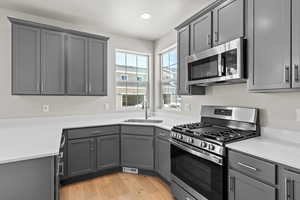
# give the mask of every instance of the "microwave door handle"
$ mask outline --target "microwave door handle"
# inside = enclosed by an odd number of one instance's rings
[[[224,73],[225,69],[224,71],[225,68],[222,62],[222,54],[219,54],[218,57],[218,76],[220,77],[224,75]]]

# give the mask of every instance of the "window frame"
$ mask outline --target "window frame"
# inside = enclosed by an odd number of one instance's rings
[[[163,92],[162,88],[164,80],[162,79],[163,77],[163,55],[170,52],[174,50],[176,51],[176,58],[177,56],[176,63],[176,72],[178,73],[178,49],[177,43],[176,43],[163,50],[158,54],[159,56],[159,66],[160,76],[159,81],[160,99],[160,103],[159,108],[162,110],[172,111],[176,111],[177,112],[182,110],[182,100],[178,103],[180,103],[179,107],[175,108],[166,107],[164,103],[163,102]],[[178,88],[178,75],[177,73],[176,81],[176,85],[175,89],[177,94]],[[182,98],[180,95],[176,94],[176,98]],[[169,63],[169,67],[174,65],[170,65]]]
[[[128,67],[133,67],[131,66],[123,65],[119,65],[116,63],[117,59],[116,55],[117,55],[118,52],[123,53],[125,53],[125,61],[126,59],[126,55],[129,54],[134,54],[136,57],[136,62],[138,62],[138,56],[147,56],[147,72],[148,78],[146,85],[146,90],[145,95],[147,99],[148,104],[149,108],[151,104],[150,100],[152,99],[151,96],[150,92],[151,90],[151,84],[152,78],[150,75],[151,68],[151,64],[152,54],[143,52],[133,51],[122,49],[115,49],[115,57],[114,62],[115,68],[114,72],[115,74],[118,73],[117,67],[119,66]],[[117,90],[117,82],[115,78],[115,88],[114,86],[115,92],[115,101],[116,111],[142,111],[145,109],[142,107],[143,108],[127,106],[123,107],[124,106],[118,107],[117,96],[118,95]],[[128,94],[127,89],[127,82],[125,87],[126,89],[126,94],[131,95],[130,91]],[[123,81],[125,82],[129,81],[129,79],[128,74],[126,74],[128,78],[127,77],[127,81]],[[138,99],[138,92],[136,95]],[[144,81],[145,79],[141,80]],[[135,81],[139,82],[138,80]]]

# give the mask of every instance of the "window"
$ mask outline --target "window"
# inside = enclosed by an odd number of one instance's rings
[[[144,99],[148,98],[150,97],[146,96],[148,88],[148,80],[149,60],[149,56],[140,54],[131,53],[123,51],[117,51],[116,54],[116,104],[118,110],[127,109],[143,109]]]
[[[176,48],[168,51],[160,55],[161,65],[161,100],[162,108],[179,109],[181,106],[181,97],[177,95],[177,53]]]

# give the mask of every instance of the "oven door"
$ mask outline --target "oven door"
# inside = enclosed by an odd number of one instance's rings
[[[190,146],[184,143],[175,140],[171,140],[171,171],[173,179],[172,180],[176,182],[188,191],[189,191],[196,196],[199,196],[199,199],[216,200],[222,200],[226,199],[226,193],[225,195],[227,181],[226,180],[226,173],[222,158],[215,155]]]

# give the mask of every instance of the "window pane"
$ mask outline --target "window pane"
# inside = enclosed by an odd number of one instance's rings
[[[174,49],[160,56],[162,61],[161,66],[161,90],[162,106],[167,108],[176,109],[180,108],[181,106],[181,100],[180,96],[177,95],[177,53],[176,49]]]
[[[162,59],[162,66],[164,67],[168,67],[169,65],[169,54],[167,53],[165,54],[163,54]]]
[[[117,52],[116,55],[116,64],[119,65],[125,65],[126,61],[125,57],[125,53]]]
[[[174,50],[170,52],[169,55],[170,59],[170,63],[168,64],[173,65],[177,63],[177,55],[176,50]]]
[[[138,56],[138,67],[141,68],[147,68],[148,66],[148,57],[146,56]]]
[[[127,61],[127,66],[132,66],[136,67],[136,58],[137,60],[136,55],[132,54],[128,54],[126,55]]]
[[[120,63],[117,59],[121,60],[124,59],[125,64],[120,66],[120,65],[116,66],[116,93],[117,109],[122,109],[126,108],[133,109],[143,109],[144,101],[146,97],[146,93],[148,85],[148,63],[149,57],[147,56],[130,53],[122,52],[117,52],[116,59],[116,63]]]

